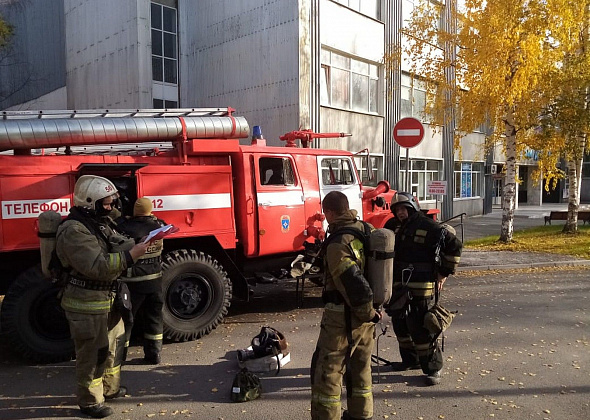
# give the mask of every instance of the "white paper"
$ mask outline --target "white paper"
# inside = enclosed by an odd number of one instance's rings
[[[156,237],[157,235],[166,233],[167,232],[173,228],[174,226],[169,224],[161,227],[157,229],[151,231],[147,236],[143,243],[148,243]]]

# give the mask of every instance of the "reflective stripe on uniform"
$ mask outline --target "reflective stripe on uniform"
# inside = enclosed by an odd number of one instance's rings
[[[163,340],[163,334],[150,334],[144,333],[143,337],[148,340],[159,341]]]
[[[359,398],[370,398],[372,395],[372,389],[369,385],[369,387],[353,387],[351,392],[352,396],[352,397]]]
[[[355,238],[351,243],[350,241],[350,246],[352,249],[355,256],[360,262],[359,266],[361,269],[363,265],[365,260],[363,248],[363,244],[360,240]]]
[[[112,270],[115,271],[120,270],[124,267],[123,266],[120,253],[116,252],[118,253],[109,253],[109,264]]]
[[[341,395],[327,395],[316,391],[312,391],[312,401],[320,405],[326,406],[328,407],[339,406],[341,402]]]
[[[116,376],[120,374],[121,366],[122,365],[118,365],[110,368],[105,369],[104,376]]]
[[[62,299],[62,306],[67,310],[75,310],[83,312],[93,312],[102,310],[105,311],[110,311],[113,301],[112,297],[107,300],[95,301],[86,301],[64,296]]]
[[[332,273],[333,277],[339,277],[347,270],[352,266],[356,264],[355,262],[348,258],[346,258],[341,261],[337,266]]]
[[[100,386],[102,383],[102,377],[98,377],[100,378],[96,378],[88,382],[89,381],[85,381],[77,384],[80,386],[80,387],[88,389],[94,388]]]

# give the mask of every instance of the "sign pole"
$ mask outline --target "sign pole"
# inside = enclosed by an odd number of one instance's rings
[[[406,155],[405,159],[406,165],[405,172],[406,180],[406,192],[407,192],[411,194],[410,188],[409,171],[409,148],[406,148]]]

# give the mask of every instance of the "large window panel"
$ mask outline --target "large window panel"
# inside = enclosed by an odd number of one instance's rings
[[[375,114],[379,113],[380,105],[379,93],[380,89],[379,78],[379,65],[341,54],[325,48],[321,51],[322,67],[320,78],[321,105],[330,106],[342,109]]]
[[[340,69],[334,68],[332,70],[332,104],[337,107],[344,108],[348,109],[350,107],[349,98],[350,83],[349,79],[351,73]]]
[[[381,0],[335,0],[336,2],[365,15],[377,20],[381,19]]]
[[[368,77],[352,73],[352,109],[356,111],[364,111],[368,109],[368,104],[365,102],[369,99],[368,84]]]
[[[455,197],[460,198],[481,197],[483,188],[482,181],[483,163],[474,162],[455,162]]]
[[[154,106],[159,108],[164,107],[166,108],[177,107],[179,98],[178,89],[178,32],[177,9],[174,2],[166,2],[166,5],[155,1],[150,4],[151,14],[152,75],[153,82],[152,87],[153,96],[152,98]]]
[[[435,200],[436,196],[430,195],[429,196],[427,187],[428,181],[437,181],[441,179],[442,167],[442,161],[438,160],[420,159],[410,159],[410,169],[409,174],[411,183],[409,187],[409,191],[418,198],[419,201]],[[400,158],[400,177],[402,190],[406,190],[406,167],[405,158]]]

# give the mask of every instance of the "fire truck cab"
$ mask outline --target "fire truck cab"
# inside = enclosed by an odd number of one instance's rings
[[[296,256],[315,246],[324,238],[326,225],[321,212],[321,201],[328,192],[336,190],[345,193],[361,218],[380,228],[391,215],[388,205],[392,194],[386,181],[381,181],[376,188],[362,186],[352,152],[295,146],[298,138],[305,147],[312,138],[341,136],[338,132],[325,135],[304,130],[286,135],[287,147],[269,147],[256,129],[251,144],[242,145],[239,139],[250,137],[248,124],[244,118],[233,116],[231,108],[212,109],[123,111],[4,112],[0,118],[0,161],[0,265],[3,271],[0,294],[5,294],[0,321],[3,335],[9,339],[17,352],[38,363],[68,360],[74,354],[68,328],[57,298],[57,288],[42,273],[39,254],[38,217],[44,210],[54,210],[66,218],[73,203],[74,183],[84,174],[100,175],[114,181],[121,196],[123,215],[130,216],[135,198],[147,197],[152,201],[154,215],[180,229],[164,240],[162,287],[165,291],[164,338],[181,341],[194,339],[208,333],[224,319],[233,298],[248,299],[259,274],[286,271]]]

